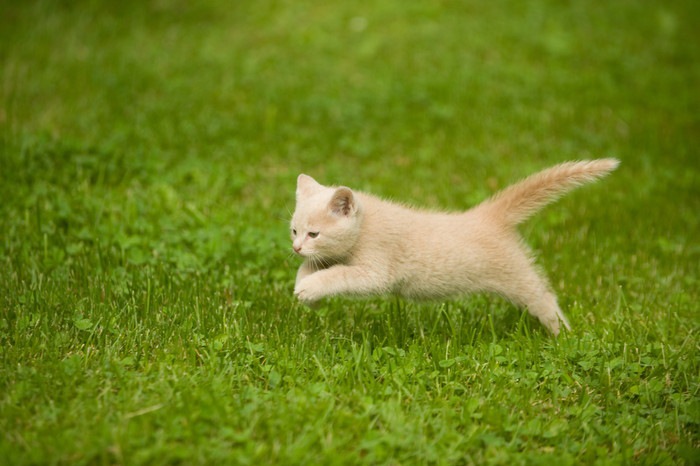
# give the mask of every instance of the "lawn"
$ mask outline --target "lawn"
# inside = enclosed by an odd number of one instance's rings
[[[445,464],[700,464],[700,73],[700,1],[398,1],[76,1],[0,1],[0,464]],[[561,161],[616,156],[623,164],[608,179],[582,188],[539,214],[521,229],[547,273],[574,328],[554,339],[524,311],[495,296],[477,295],[446,302],[417,303],[386,296],[363,300],[333,299],[312,310],[298,304],[292,294],[298,259],[292,255],[288,232],[297,174],[304,171],[326,184],[342,184],[422,207],[463,211],[520,178]]]

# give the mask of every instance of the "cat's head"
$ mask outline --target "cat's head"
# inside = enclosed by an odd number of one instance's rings
[[[327,187],[320,184],[309,176],[302,174],[297,178],[296,201],[296,208],[291,220],[290,231],[294,250],[298,255],[323,263],[341,259],[348,256],[359,238],[362,218],[362,205],[353,191],[346,187]]]

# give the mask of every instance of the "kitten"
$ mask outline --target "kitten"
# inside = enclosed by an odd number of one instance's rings
[[[466,212],[446,213],[417,210],[343,187],[325,187],[303,173],[298,176],[296,194],[296,207],[291,223],[291,234],[294,252],[305,259],[298,271],[294,293],[301,302],[310,304],[328,296],[347,295],[363,296],[392,293],[415,299],[440,299],[469,292],[492,292],[503,296],[518,305],[523,306],[556,336],[560,329],[560,321],[568,330],[571,326],[557,303],[557,299],[546,279],[533,263],[532,255],[516,230],[516,226],[569,190],[606,175],[618,166],[616,158],[563,163],[533,175],[511,186]]]

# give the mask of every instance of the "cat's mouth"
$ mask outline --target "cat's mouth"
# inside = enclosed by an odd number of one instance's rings
[[[293,251],[297,256],[304,257],[308,257],[308,254],[300,248],[292,247]]]

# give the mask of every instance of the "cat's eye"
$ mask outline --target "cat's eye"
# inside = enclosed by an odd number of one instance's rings
[[[309,231],[308,236],[313,239],[314,238],[318,237],[319,233],[320,232],[310,232]]]
[[[297,231],[296,229],[292,229],[292,233],[295,237],[297,235]]]

